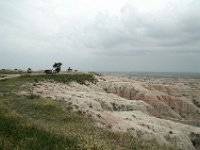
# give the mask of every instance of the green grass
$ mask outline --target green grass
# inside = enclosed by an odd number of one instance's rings
[[[159,149],[167,150],[172,148],[160,145],[154,140],[145,141],[138,139],[127,133],[113,132],[108,129],[100,128],[95,125],[94,121],[84,116],[82,113],[69,111],[70,105],[64,102],[47,99],[42,98],[36,95],[24,96],[19,96],[12,92],[20,89],[20,85],[30,82],[36,82],[47,79],[67,83],[71,81],[76,81],[83,84],[86,80],[91,82],[95,81],[92,75],[83,74],[81,75],[59,75],[53,76],[49,75],[45,76],[42,75],[38,76],[24,76],[3,81],[0,81],[0,150],[15,149],[24,150],[28,149],[32,150],[55,150],[62,150],[66,149],[73,150],[79,149],[84,150],[124,150],[130,149],[135,150],[161,150]]]
[[[78,145],[76,139],[74,138],[69,137],[65,136],[57,135],[53,133],[48,132],[42,129],[38,129],[38,127],[34,126],[30,126],[30,127],[22,125],[20,123],[16,118],[10,117],[6,117],[1,114],[0,117],[0,127],[1,125],[0,132],[1,135],[0,140],[0,149],[27,149],[33,149],[31,150],[40,149],[67,149],[74,149],[78,148]]]
[[[96,81],[96,80],[92,74],[58,74],[56,75],[22,75],[22,76],[10,79],[5,79],[0,81],[0,95],[3,91],[3,93],[9,93],[14,90],[18,90],[20,86],[24,84],[29,82],[32,83],[36,82],[45,81],[46,80],[59,82],[66,83],[66,84],[72,81],[79,82],[77,83],[83,84],[87,81],[95,83]]]
[[[92,82],[96,82],[96,81],[93,75],[91,74],[82,74],[78,73],[80,74],[64,74],[48,75],[24,75],[18,78],[16,78],[16,80],[28,82],[37,82],[45,80],[55,81],[57,82],[68,83],[72,81],[79,82],[77,83],[84,84],[86,80],[87,81]]]

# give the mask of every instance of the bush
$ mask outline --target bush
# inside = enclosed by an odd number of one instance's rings
[[[29,99],[37,99],[41,97],[39,95],[31,94],[27,96]]]

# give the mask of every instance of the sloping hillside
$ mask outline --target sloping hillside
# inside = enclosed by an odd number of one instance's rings
[[[55,82],[56,81],[46,81],[25,85],[26,89],[19,94],[26,95],[39,95],[44,98],[50,98],[68,103],[72,107],[73,111],[80,111],[90,118],[96,120],[96,124],[101,127],[112,129],[114,131],[119,131],[128,132],[140,139],[155,139],[162,144],[171,145],[178,148],[187,150],[188,149],[198,149],[199,147],[198,138],[200,134],[200,128],[188,124],[194,124],[198,126],[199,108],[189,101],[179,98],[172,99],[170,95],[161,91],[155,90],[149,90],[146,86],[145,82],[123,79],[125,78],[111,77],[104,77],[104,79],[98,79],[98,83],[85,82],[85,84],[79,84],[76,82],[71,82],[67,84]],[[181,114],[187,114],[186,118]],[[168,100],[164,97],[170,97]],[[143,96],[139,95],[143,94]]]
[[[92,110],[93,104],[83,104],[87,99],[93,101],[90,97],[89,93],[94,94],[94,98],[101,92],[91,92],[92,87],[85,84],[90,84],[96,88],[95,82],[96,82],[92,75],[84,74],[75,74],[75,75],[37,76],[25,76],[9,79],[0,80],[0,149],[44,149],[60,150],[69,149],[73,150],[78,149],[89,150],[94,149],[98,150],[111,149],[135,149],[139,150],[146,149],[173,149],[170,147],[158,144],[158,142],[153,139],[143,140],[141,138],[137,138],[126,132],[114,131],[110,130],[110,126],[105,127],[106,123],[103,125],[101,120],[97,120],[104,117],[98,112],[104,112],[106,115],[105,107],[98,106],[103,110],[93,109]],[[92,111],[97,113],[95,118],[91,111],[86,111],[87,105]],[[65,94],[68,94],[72,98],[76,97],[77,101],[73,99],[67,98]],[[137,105],[130,104],[131,109],[134,109]],[[113,95],[109,97],[113,102],[112,97],[119,98]],[[145,111],[146,107],[140,106]],[[101,90],[102,95],[106,93]],[[109,118],[115,120],[111,115]],[[102,98],[100,94],[98,98]],[[77,100],[82,99],[82,102]],[[71,89],[76,90],[76,91],[69,90]],[[106,111],[109,113],[113,111]],[[139,106],[141,104],[137,102]]]

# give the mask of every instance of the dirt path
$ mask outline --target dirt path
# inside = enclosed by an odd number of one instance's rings
[[[8,79],[18,77],[22,75],[18,74],[8,74],[10,75],[1,74],[0,76],[0,80]],[[2,76],[4,77],[1,77]]]

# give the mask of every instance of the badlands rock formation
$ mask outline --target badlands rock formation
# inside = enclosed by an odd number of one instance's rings
[[[181,94],[181,91],[187,91],[191,88],[186,87],[182,87],[182,89],[179,87],[175,85],[174,86],[168,85],[160,85],[152,84],[150,81],[149,83],[145,82],[137,82],[133,80],[127,81],[124,82],[122,78],[121,81],[114,80],[106,81],[99,82],[99,85],[103,87],[103,89],[109,93],[113,93],[120,96],[121,97],[131,100],[140,100],[144,101],[152,106],[156,112],[150,113],[153,115],[157,117],[168,118],[174,119],[191,121],[195,122],[196,125],[200,125],[199,121],[200,119],[200,109],[191,100]]]
[[[184,150],[194,150],[200,148],[200,129],[198,126],[198,122],[200,118],[200,108],[190,98],[195,96],[197,103],[198,101],[198,92],[194,93],[197,95],[191,95],[192,87],[185,85],[179,86],[180,83],[176,83],[172,82],[154,79],[150,80],[138,79],[124,77],[110,76],[105,76],[103,77],[97,77],[99,82],[96,84],[86,83],[86,85],[82,85],[73,82],[69,84],[65,84],[52,82],[46,82],[34,83],[33,85],[29,85],[30,92],[44,97],[49,97],[58,100],[62,100],[68,102],[73,107],[74,111],[79,110],[83,111],[88,117],[91,117],[96,120],[98,125],[101,126],[107,127],[113,130],[129,132],[140,138],[148,139],[153,138],[162,143],[171,145]]]

